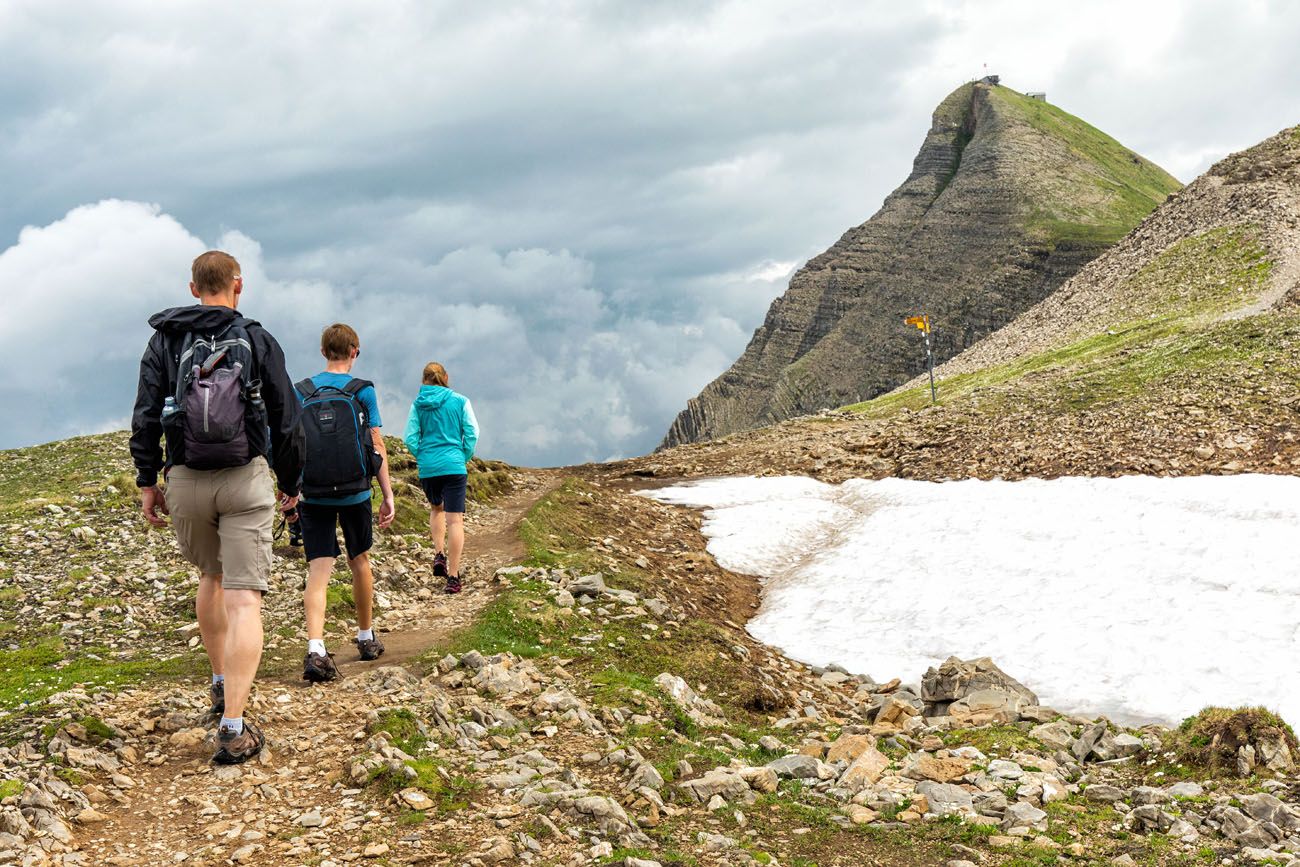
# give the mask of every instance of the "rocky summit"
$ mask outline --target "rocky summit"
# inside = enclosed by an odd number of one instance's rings
[[[925,312],[932,318],[937,361],[949,359],[1053,292],[1082,267],[1140,223],[1180,183],[1157,166],[1081,120],[1056,107],[986,80],[963,85],[941,102],[908,178],[869,221],[854,228],[792,276],[787,292],[774,302],[740,359],[687,405],[664,438],[664,446],[705,440],[823,409],[851,404],[889,391],[922,370],[926,359],[918,331],[903,324],[906,317]]]

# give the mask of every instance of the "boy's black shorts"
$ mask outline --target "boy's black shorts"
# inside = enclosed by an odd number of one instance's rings
[[[467,486],[467,474],[458,475],[444,475],[420,478],[420,485],[432,505],[441,507],[448,513],[465,513]]]
[[[369,551],[373,543],[372,502],[368,499],[360,504],[342,506],[305,503],[299,505],[299,519],[302,524],[302,530],[304,553],[308,561],[324,557],[337,558],[340,553],[335,527],[341,526],[349,561]]]

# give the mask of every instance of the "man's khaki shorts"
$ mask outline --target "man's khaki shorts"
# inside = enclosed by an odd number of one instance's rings
[[[205,574],[222,574],[222,588],[268,591],[271,567],[273,526],[277,503],[274,483],[265,458],[257,457],[243,467],[204,471],[178,466],[172,468],[167,479],[165,497],[182,554]]]

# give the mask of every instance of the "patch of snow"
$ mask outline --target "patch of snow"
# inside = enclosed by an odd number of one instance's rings
[[[710,551],[724,568],[766,578],[763,605],[748,627],[755,637],[811,664],[836,663],[883,680],[896,676],[915,683],[926,668],[951,656],[986,656],[1036,691],[1042,703],[1064,711],[1174,721],[1209,705],[1263,704],[1300,724],[1300,554],[1293,543],[1300,531],[1300,479],[1284,476],[1241,475],[1170,478],[1139,477],[933,483],[898,479],[850,480],[837,487],[800,477],[714,479],[645,493],[661,501],[707,509],[704,524]]]

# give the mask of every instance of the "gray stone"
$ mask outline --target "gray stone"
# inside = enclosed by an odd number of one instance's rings
[[[1094,784],[1088,786],[1085,792],[1086,799],[1095,802],[1112,804],[1124,798],[1124,792],[1115,786],[1103,784]]]
[[[1047,824],[1047,813],[1027,802],[1018,802],[1008,806],[1004,812],[1001,824],[1004,830],[1023,827],[1035,830],[1046,830]]]
[[[973,803],[971,793],[957,785],[933,782],[928,780],[918,783],[916,789],[917,793],[926,797],[930,808],[930,812],[939,815],[944,815],[963,812],[973,812]]]

